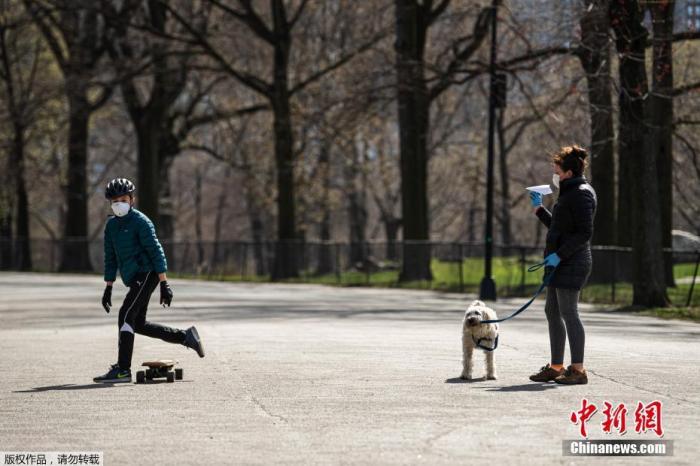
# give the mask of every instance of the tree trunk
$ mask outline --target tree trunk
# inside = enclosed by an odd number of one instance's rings
[[[65,80],[69,111],[68,162],[68,168],[66,189],[67,197],[67,205],[61,261],[59,271],[64,272],[79,272],[92,271],[92,267],[89,254],[88,231],[87,164],[87,149],[89,129],[90,108],[87,96],[86,81],[83,77],[68,75]]]
[[[499,146],[498,154],[499,158],[499,171],[501,186],[501,211],[500,220],[502,245],[505,247],[500,251],[502,255],[506,256],[510,255],[510,247],[512,240],[510,206],[509,179],[509,173],[507,161],[507,152],[505,148],[504,113],[504,109],[498,109],[497,128],[496,126]]]
[[[294,148],[288,85],[288,68],[289,50],[291,38],[286,34],[286,40],[280,39],[275,43],[274,58],[274,94],[272,100],[274,116],[275,151],[277,175],[277,242],[272,279],[277,280],[298,277],[296,220],[295,207],[294,164]]]
[[[349,264],[354,267],[357,266],[364,268],[366,257],[365,245],[366,239],[367,211],[364,184],[360,179],[364,160],[364,147],[357,147],[357,144],[352,144],[350,150],[352,154],[352,158],[345,166],[345,177],[348,219],[349,235],[350,246],[349,251]]]
[[[7,172],[2,184],[2,198],[0,198],[0,225],[0,237],[5,236],[6,244],[2,246],[4,256],[7,249],[6,257],[2,260],[7,266],[21,270],[30,270],[32,266],[31,256],[27,191],[24,176],[25,132],[31,113],[32,102],[27,101],[34,92],[31,87],[26,89],[22,86],[21,71],[15,78],[15,66],[22,57],[12,56],[8,53],[7,41],[10,40],[16,44],[15,39],[8,38],[8,34],[16,36],[4,27],[0,32],[0,53],[2,65],[0,73],[4,82],[5,104],[7,115],[12,124],[12,142],[9,148]],[[11,241],[13,224],[13,217],[16,221],[14,241]],[[20,82],[17,86],[16,79]],[[12,253],[14,248],[14,258]]]
[[[418,3],[411,0],[395,0],[396,38],[395,42],[399,128],[403,233],[404,245],[402,268],[399,281],[431,280],[429,236],[429,209],[427,189],[429,115],[430,101],[424,77],[423,58],[428,20],[420,15]]]
[[[261,201],[263,195],[256,192],[256,182],[252,174],[246,172],[242,178],[244,196],[246,212],[249,222],[249,226],[253,243],[253,254],[255,269],[255,275],[260,277],[272,272],[269,267],[266,255],[266,250],[268,235],[265,229],[265,225],[271,224],[273,220]],[[243,148],[240,152],[242,166],[250,167],[251,163],[248,154]]]
[[[609,0],[587,0],[587,6],[591,8],[580,18],[583,52],[578,56],[585,71],[588,85],[589,112],[591,131],[591,182],[597,193],[597,204],[594,233],[592,243],[598,245],[617,245],[615,211],[615,174],[613,113],[611,87],[610,53],[608,43],[609,18],[608,20]]]
[[[159,160],[160,186],[159,203],[158,214],[159,212],[158,229],[158,234],[165,252],[168,263],[168,268],[173,271],[177,266],[175,250],[175,224],[174,209],[170,179],[170,171],[176,152],[174,154],[169,151],[161,144],[159,148],[160,153]]]
[[[397,242],[398,238],[398,234],[401,227],[401,220],[396,218],[385,218],[383,221],[385,231],[386,245],[386,260],[391,262],[398,260]]]
[[[10,270],[13,266],[12,262],[13,224],[13,213],[14,209],[13,204],[13,194],[10,183],[3,183],[0,187],[0,269],[5,270]],[[7,159],[6,174],[12,173],[11,162],[11,158]],[[12,179],[8,177],[8,182]]]
[[[16,248],[15,267],[26,272],[32,268],[29,221],[28,199],[24,175],[24,151],[25,147],[24,134],[24,129],[20,124],[15,124],[14,133],[14,137],[13,152],[11,156],[13,160],[13,170],[11,171],[15,188],[16,222]]]
[[[136,192],[138,209],[147,216],[157,225],[159,221],[160,176],[161,172],[159,165],[159,144],[161,123],[157,118],[165,115],[148,115],[142,110],[137,120],[133,121],[136,131],[137,138],[138,160],[137,190]]]
[[[317,275],[331,274],[334,270],[333,266],[334,256],[332,247],[329,243],[332,238],[330,195],[331,187],[331,176],[329,150],[328,143],[324,141],[320,148],[319,160],[320,168],[320,174],[323,184],[322,198],[321,203],[322,215],[319,227],[319,234],[321,242],[319,253],[319,259],[316,271]]]
[[[197,269],[199,273],[204,261],[204,252],[202,243],[203,239],[202,230],[202,187],[203,175],[200,169],[196,169],[195,172],[194,203],[195,213],[195,237],[197,245]]]
[[[267,274],[267,265],[265,259],[265,239],[264,222],[261,216],[261,212],[255,201],[255,196],[247,189],[246,198],[246,206],[251,232],[251,236],[253,243],[253,255],[255,264],[256,276],[263,276]]]
[[[158,229],[159,236],[167,242],[172,241],[174,234],[172,213],[166,212],[168,225],[162,227],[161,204],[170,202],[170,192],[168,172],[174,158],[179,152],[179,141],[173,130],[174,120],[169,114],[177,99],[183,91],[187,80],[188,65],[187,58],[170,56],[172,51],[163,45],[152,42],[145,45],[146,49],[150,55],[151,63],[148,72],[153,82],[147,95],[143,97],[137,85],[138,76],[123,78],[120,82],[123,97],[136,133],[138,168],[137,184],[138,208],[149,217]],[[128,21],[122,21],[114,26],[115,41],[120,47],[110,47],[110,54],[117,68],[129,70],[141,65],[133,48],[133,42],[140,39],[129,36]],[[167,29],[167,7],[164,2],[148,1],[145,15],[150,28],[157,33],[165,33]],[[164,194],[168,196],[163,203],[160,199]],[[166,205],[166,209],[171,209],[170,205]]]
[[[474,201],[475,198],[473,198],[469,205],[467,216],[466,235],[468,243],[473,244],[476,240],[476,223],[475,221],[477,212],[477,208]]]
[[[659,185],[659,196],[661,212],[661,231],[663,248],[672,248],[672,214],[673,210],[672,187],[673,183],[672,166],[673,153],[672,149],[674,110],[672,93],[674,85],[672,47],[674,16],[674,1],[666,2],[649,2],[653,27],[653,57],[652,90],[649,102],[652,131],[653,138],[651,146],[656,154],[656,174]],[[664,259],[665,278],[667,286],[675,286],[673,272],[672,253],[664,252]]]
[[[633,234],[633,260],[634,268],[633,291],[633,304],[649,307],[667,305],[664,276],[658,192],[658,182],[656,176],[656,154],[652,152],[650,145],[649,109],[645,105],[648,89],[645,66],[646,31],[643,26],[641,12],[636,1],[612,0],[611,5],[611,23],[616,35],[619,58],[620,97],[619,136],[620,143],[619,154],[620,160],[628,160],[630,171],[620,171],[620,178],[629,180],[632,188],[628,194],[631,202],[626,208],[636,220]]]
[[[217,202],[215,219],[213,248],[211,262],[213,268],[220,263],[220,244],[222,236],[222,230],[224,214],[226,206],[226,201],[229,195],[230,189],[230,181],[232,173],[232,169],[230,165],[228,165],[225,170],[224,181]]]
[[[366,235],[367,213],[364,196],[356,188],[353,177],[349,180],[350,190],[347,195],[348,203],[348,214],[349,234],[350,242],[349,261],[352,266],[360,265],[364,266],[366,256],[365,252]]]

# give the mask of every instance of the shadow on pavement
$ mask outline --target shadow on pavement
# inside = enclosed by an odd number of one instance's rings
[[[486,381],[486,378],[484,377],[477,378],[473,378],[469,380],[463,379],[459,377],[455,377],[455,378],[446,379],[444,383],[451,384],[460,384],[477,382]]]
[[[102,388],[112,387],[116,385],[132,385],[122,383],[118,384],[100,383],[92,383],[83,385],[67,384],[39,387],[37,387],[27,390],[23,390],[13,391],[13,393],[31,393],[51,391],[76,390],[80,390]]]
[[[529,383],[525,384],[500,387],[496,388],[491,387],[486,391],[507,392],[530,391],[542,391],[556,388],[556,384],[548,384]]]

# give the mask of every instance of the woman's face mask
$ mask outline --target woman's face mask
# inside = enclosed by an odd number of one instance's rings
[[[117,217],[122,217],[126,215],[129,211],[131,207],[130,203],[128,202],[121,201],[117,202],[114,202],[110,205],[114,213]]]
[[[553,174],[552,179],[553,184],[558,190],[559,186],[560,180],[560,177],[557,173]]]

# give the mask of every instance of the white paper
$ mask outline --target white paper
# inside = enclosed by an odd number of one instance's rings
[[[545,184],[547,185],[543,185],[531,186],[526,188],[527,190],[537,192],[543,195],[547,195],[552,193],[553,192],[550,186],[551,185]]]

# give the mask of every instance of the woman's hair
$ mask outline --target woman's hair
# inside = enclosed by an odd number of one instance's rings
[[[574,176],[581,176],[588,164],[587,158],[589,153],[583,148],[577,145],[572,145],[563,147],[556,153],[552,157],[552,162],[560,166],[563,171],[571,170]]]

